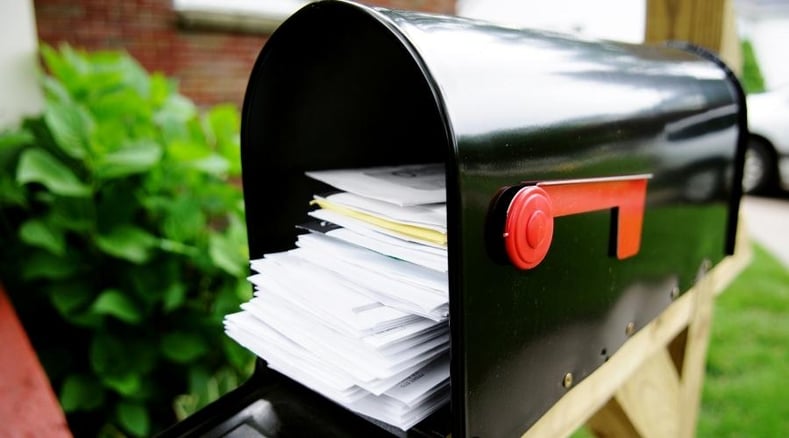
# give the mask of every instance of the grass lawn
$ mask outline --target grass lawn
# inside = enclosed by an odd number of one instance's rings
[[[728,437],[767,438],[789,437],[789,270],[759,245],[755,245],[752,262],[716,300],[697,435],[700,438],[724,438]],[[594,436],[583,428],[572,434],[572,438],[586,438]]]
[[[756,244],[752,263],[716,301],[698,432],[698,437],[789,437],[789,270]]]

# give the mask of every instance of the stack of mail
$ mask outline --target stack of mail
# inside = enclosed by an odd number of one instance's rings
[[[254,299],[242,305],[242,311],[225,317],[225,330],[230,337],[267,361],[268,366],[357,413],[404,430],[408,429],[449,401],[449,356],[446,215],[443,165],[413,165],[409,166],[307,172],[308,176],[334,187],[340,192],[314,197],[306,224],[294,224],[305,232],[297,237],[296,248],[250,261],[254,275],[248,279],[255,287]]]

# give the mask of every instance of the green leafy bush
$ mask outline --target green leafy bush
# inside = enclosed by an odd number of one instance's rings
[[[245,280],[247,259],[242,197],[237,177],[240,173],[238,110],[233,106],[217,106],[203,113],[178,92],[173,82],[161,74],[148,74],[128,54],[117,52],[84,53],[63,45],[58,50],[44,46],[41,53],[48,74],[42,76],[47,101],[42,116],[26,120],[21,129],[0,134],[0,281],[5,284],[40,356],[76,436],[146,436],[175,422],[238,384],[250,373],[254,358],[223,335],[222,318],[248,299],[252,291]]]

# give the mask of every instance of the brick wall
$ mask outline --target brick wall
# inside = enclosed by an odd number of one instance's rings
[[[181,92],[202,106],[228,102],[240,105],[252,65],[266,39],[266,35],[236,33],[205,29],[187,29],[180,27],[171,0],[34,0],[38,34],[41,41],[56,46],[61,42],[67,42],[75,47],[88,50],[107,49],[125,49],[149,71],[159,71],[178,80]],[[454,13],[456,0],[371,0],[363,2],[393,8],[448,13]]]

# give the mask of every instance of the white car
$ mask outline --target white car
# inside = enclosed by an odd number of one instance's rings
[[[789,85],[762,93],[750,94],[746,97],[748,124],[750,133],[744,168],[743,189],[746,193],[752,194],[765,193],[780,187],[789,191]]]

